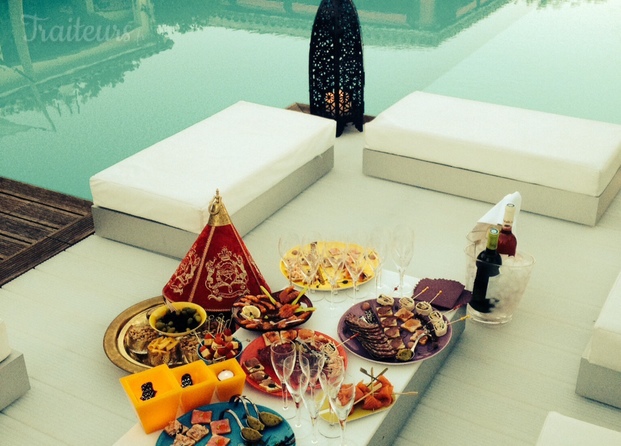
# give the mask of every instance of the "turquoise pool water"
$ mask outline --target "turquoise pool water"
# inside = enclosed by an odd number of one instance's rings
[[[10,0],[0,5],[0,175],[91,200],[88,179],[96,172],[242,99],[283,108],[295,102],[308,103],[308,43],[315,11],[320,0],[209,0],[180,2],[173,0],[44,1]],[[415,89],[621,124],[621,25],[621,0],[391,0],[357,0],[364,46],[366,114],[375,115]]]

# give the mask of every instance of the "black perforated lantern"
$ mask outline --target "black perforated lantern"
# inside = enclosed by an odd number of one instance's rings
[[[348,123],[352,123],[359,131],[363,131],[364,101],[364,76],[362,44],[358,14],[352,0],[322,0],[316,14],[310,42],[309,67],[310,109],[311,114],[336,120],[337,124],[336,136],[340,136]]]

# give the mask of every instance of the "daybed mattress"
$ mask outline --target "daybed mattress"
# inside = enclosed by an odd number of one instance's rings
[[[231,216],[283,180],[294,171],[333,147],[335,138],[335,125],[333,121],[297,112],[240,101],[224,110],[94,175],[90,181],[94,206],[133,216],[196,234],[200,233],[209,220],[208,206],[218,189]]]
[[[621,165],[621,126],[613,124],[428,93],[414,92],[381,113],[365,127],[366,144],[371,149],[456,167],[586,195],[599,196],[607,186]]]

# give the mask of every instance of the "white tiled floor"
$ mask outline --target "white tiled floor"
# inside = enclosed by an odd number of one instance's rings
[[[621,267],[621,196],[617,196],[597,227],[589,227],[522,212],[517,230],[520,248],[533,254],[537,260],[531,282],[513,322],[495,330],[470,323],[458,344],[401,433],[397,445],[421,444],[480,445],[534,445],[548,411],[554,410],[579,419],[621,431],[621,411],[577,396],[574,391],[580,357],[589,337],[590,330]],[[107,360],[101,344],[108,324],[130,305],[159,294],[179,261],[93,236],[0,288],[0,316],[6,321],[12,347],[25,353],[32,388],[26,395],[0,413],[0,436],[2,445],[58,445],[111,444],[137,422],[118,380],[125,373]],[[344,233],[354,228],[369,231],[377,225],[394,226],[397,222],[409,222],[417,232],[416,252],[407,274],[419,277],[439,277],[463,280],[465,236],[490,205],[479,202],[362,176],[362,135],[353,130],[337,140],[334,170],[260,225],[245,237],[246,244],[272,287],[286,283],[278,269],[277,238],[286,229]],[[498,191],[499,198],[512,191]]]

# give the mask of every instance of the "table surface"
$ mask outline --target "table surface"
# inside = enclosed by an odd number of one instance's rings
[[[356,383],[367,378],[360,370],[361,366],[369,371],[372,367],[376,373],[387,367],[385,375],[395,387],[395,392],[403,392],[411,383],[423,361],[400,365],[388,365],[364,359],[346,350],[348,363],[347,368],[347,381]],[[330,310],[327,299],[329,292],[316,292],[307,294],[317,309],[313,315],[303,326],[330,336],[338,341],[337,325],[342,315],[355,303],[351,297],[347,297],[344,301],[335,304],[336,310]],[[352,421],[347,424],[348,431],[355,432],[355,436],[349,436],[351,445],[368,445],[382,423],[389,417],[393,408],[356,420]],[[162,430],[146,435],[138,423],[116,442],[114,446],[151,446],[155,444]],[[246,383],[244,392],[251,400],[257,404],[269,407],[281,413],[281,398],[261,392]],[[311,423],[305,408],[301,407],[303,425],[300,431],[293,426],[293,420],[289,420],[296,434],[297,444],[310,444],[309,434],[311,427]],[[241,329],[236,332],[236,337],[246,345],[259,337],[260,333]],[[374,282],[370,281],[362,286],[357,294],[361,297],[358,302],[371,297],[374,293]],[[398,283],[398,275],[391,271],[384,271],[383,280],[390,283]],[[339,444],[339,439],[328,439],[322,436],[320,444]],[[446,317],[450,320],[455,314],[456,310],[445,312]],[[407,276],[406,281],[415,284],[419,279]],[[341,294],[351,295],[351,290],[341,290]],[[289,410],[294,410],[294,405],[290,404]],[[399,398],[415,398],[407,395]],[[455,338],[449,342],[456,342]],[[320,423],[325,422],[320,419]]]

